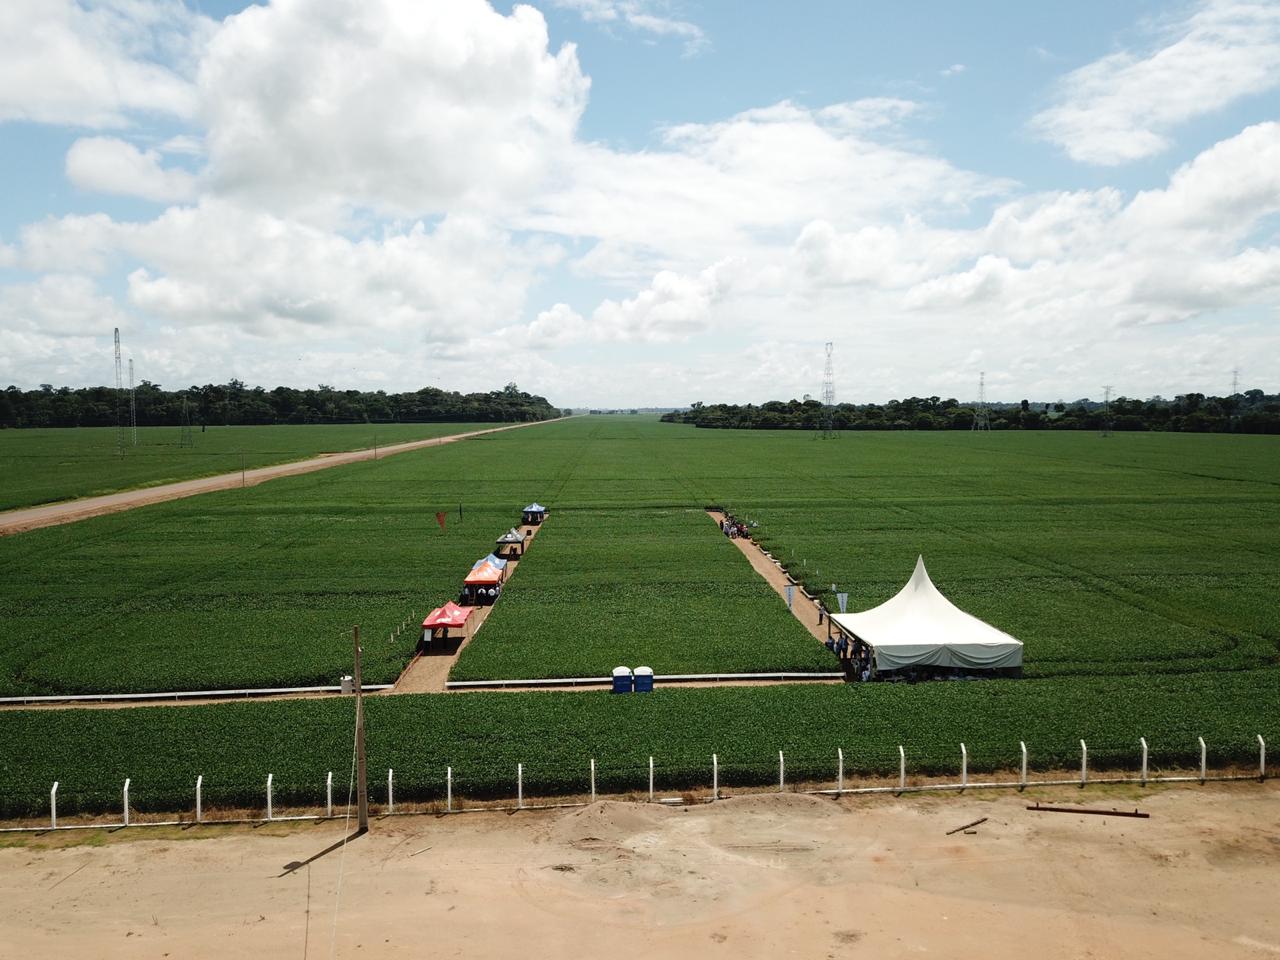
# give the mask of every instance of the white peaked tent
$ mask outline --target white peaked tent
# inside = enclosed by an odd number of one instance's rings
[[[1018,640],[956,607],[940,593],[931,580],[920,556],[910,580],[895,596],[875,608],[859,613],[833,614],[831,619],[845,631],[859,638],[873,650],[876,670],[881,671],[917,666],[933,666],[972,669],[1005,669],[1021,667],[1023,644]]]

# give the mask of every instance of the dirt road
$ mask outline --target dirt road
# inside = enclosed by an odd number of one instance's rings
[[[368,449],[321,455],[315,458],[187,481],[59,503],[0,512],[0,537],[48,526],[67,523],[156,503],[245,486],[253,486],[275,478],[298,475],[365,460],[377,459],[403,452],[447,444],[474,437],[558,421],[548,420],[516,424]]]
[[[140,840],[141,833],[92,834],[45,837],[0,852],[0,957],[190,958],[239,956],[507,958],[511,957],[826,958],[970,957],[1001,958],[1261,958],[1280,955],[1280,914],[1273,908],[1280,870],[1279,787],[1274,782],[1110,793],[1064,789],[1031,796],[1102,807],[1143,807],[1150,820],[1028,812],[1029,797],[1012,793],[906,799],[831,800],[795,795],[761,795],[690,808],[604,802],[576,811],[385,819],[341,850],[342,824],[203,829]],[[945,832],[980,817],[989,818],[970,834]]]

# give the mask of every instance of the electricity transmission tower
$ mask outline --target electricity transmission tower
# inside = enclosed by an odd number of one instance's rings
[[[131,357],[128,362],[129,380],[129,398],[130,420],[132,439],[132,445],[137,446],[138,439],[137,434],[136,397],[134,374],[134,362]]]
[[[1112,425],[1110,413],[1110,398],[1113,387],[1112,385],[1104,385],[1104,408],[1101,434],[1104,438],[1111,436],[1112,430]]]
[[[191,424],[191,418],[188,398],[184,395],[182,403],[181,426],[181,430],[179,444],[180,447],[194,447],[194,441]]]
[[[123,459],[124,453],[123,396],[122,365],[119,327],[114,329],[115,396],[116,404],[117,446],[117,455]]]
[[[974,413],[974,418],[970,430],[979,431],[990,431],[989,413],[985,397],[985,372],[980,372],[979,397]]]
[[[1238,386],[1239,382],[1240,368],[1234,367],[1232,373],[1232,382],[1231,397],[1238,395],[1239,391]]]
[[[822,402],[823,406],[823,416],[822,420],[823,430],[822,435],[824,439],[835,438],[836,434],[834,426],[834,407],[835,401],[833,363],[833,342],[825,342],[825,363]]]

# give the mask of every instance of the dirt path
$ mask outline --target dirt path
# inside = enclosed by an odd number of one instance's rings
[[[236,956],[485,958],[587,956],[679,959],[977,957],[993,960],[1108,958],[1255,960],[1280,954],[1280,914],[1274,908],[1280,837],[1275,816],[1280,790],[1274,782],[1086,795],[1069,788],[1036,797],[1105,808],[1142,806],[1149,821],[1028,812],[1029,797],[1017,794],[839,801],[794,795],[758,795],[689,808],[605,801],[577,811],[376,819],[371,832],[342,848],[343,824],[79,834],[27,839],[0,852],[0,955],[7,957],[195,958]],[[972,834],[946,831],[984,816]]]
[[[461,653],[479,630],[496,605],[479,606],[468,620],[469,630],[456,649],[451,652],[430,653],[417,655],[402,673],[391,690],[380,692],[385,695],[395,695],[409,693],[429,693],[444,692],[448,675]],[[506,583],[513,577],[534,539],[540,527],[532,524],[519,527],[526,536],[520,560],[508,560]]]
[[[281,477],[298,475],[365,460],[378,459],[398,453],[447,444],[479,436],[553,422],[557,420],[534,421],[379,447],[324,455],[304,460],[215,476],[59,503],[0,512],[0,537],[43,527],[73,522],[100,515],[128,510],[147,505],[217,491],[250,486]]]
[[[755,541],[736,538],[731,541],[746,557],[753,568],[775,591],[785,601],[787,586],[793,583],[779,565],[769,558]],[[815,639],[825,642],[829,635],[827,622],[819,624],[819,608],[816,602],[807,598],[799,586],[795,585],[792,614],[810,633]],[[726,517],[722,512],[708,510],[708,516],[719,526]],[[836,665],[833,658],[833,670]]]

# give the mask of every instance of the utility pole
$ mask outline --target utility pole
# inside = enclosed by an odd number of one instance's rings
[[[358,832],[363,833],[368,831],[368,803],[362,690],[360,628],[357,624],[353,629],[354,643],[354,684],[356,700],[356,733]]]

